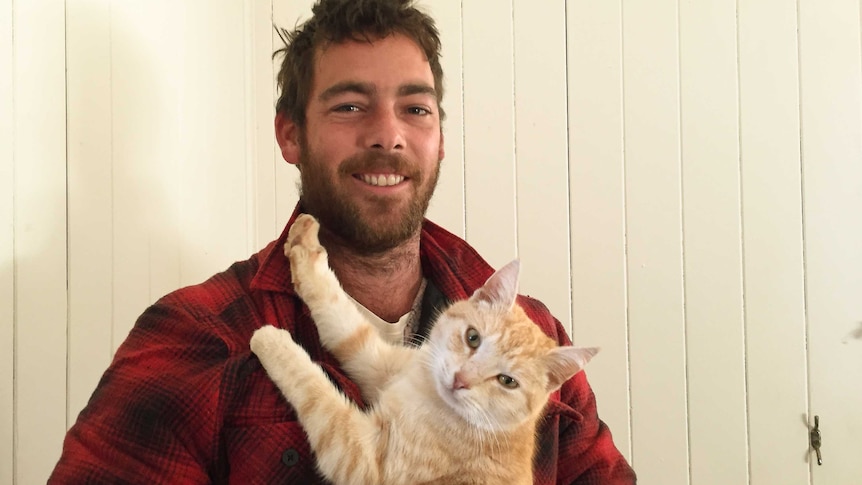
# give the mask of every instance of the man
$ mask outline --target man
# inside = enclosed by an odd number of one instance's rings
[[[283,157],[301,170],[301,198],[288,228],[299,212],[311,213],[321,221],[320,239],[344,288],[387,338],[407,343],[428,333],[435,312],[449,301],[468,297],[494,271],[464,241],[423,219],[445,151],[441,129],[442,72],[439,62],[439,39],[432,20],[411,6],[410,0],[320,0],[311,19],[287,37],[275,127]],[[282,253],[287,227],[281,237],[257,254],[200,285],[182,289],[161,299],[141,316],[66,438],[63,454],[48,483],[320,483],[304,433],[291,410],[248,348],[253,331],[267,323],[288,329],[348,397],[362,405],[359,391],[320,344],[308,311],[291,287],[289,263]],[[534,483],[539,484],[634,484],[634,473],[614,446],[608,428],[597,418],[594,397],[582,372],[553,395],[539,432]],[[540,303],[525,298],[529,316],[561,344],[570,343],[560,325]]]

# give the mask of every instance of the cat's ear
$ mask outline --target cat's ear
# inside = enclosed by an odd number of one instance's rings
[[[518,292],[519,260],[516,259],[506,265],[495,272],[486,282],[483,286],[475,291],[470,300],[476,302],[484,302],[507,311],[514,305]]]
[[[561,387],[564,383],[578,372],[582,370],[595,354],[599,352],[599,348],[594,347],[586,348],[580,348],[569,346],[561,346],[553,349],[545,356],[548,372],[548,386],[547,391],[552,392]]]

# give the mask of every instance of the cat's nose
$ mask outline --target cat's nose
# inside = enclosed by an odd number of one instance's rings
[[[468,381],[465,377],[461,370],[455,373],[452,386],[453,390],[466,389],[470,389],[470,385]]]

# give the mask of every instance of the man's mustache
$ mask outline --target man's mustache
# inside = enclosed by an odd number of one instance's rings
[[[352,175],[358,173],[395,173],[409,178],[414,182],[421,182],[421,172],[417,165],[402,155],[393,153],[386,153],[365,152],[350,157],[341,164],[339,171],[342,175]]]

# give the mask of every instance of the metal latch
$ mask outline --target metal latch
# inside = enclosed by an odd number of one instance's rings
[[[814,416],[814,423],[815,421],[814,427],[810,432],[810,445],[814,450],[816,454],[817,458],[817,463],[822,466],[822,459],[821,452],[820,448],[822,443],[822,438],[821,433],[819,429],[819,416]]]

